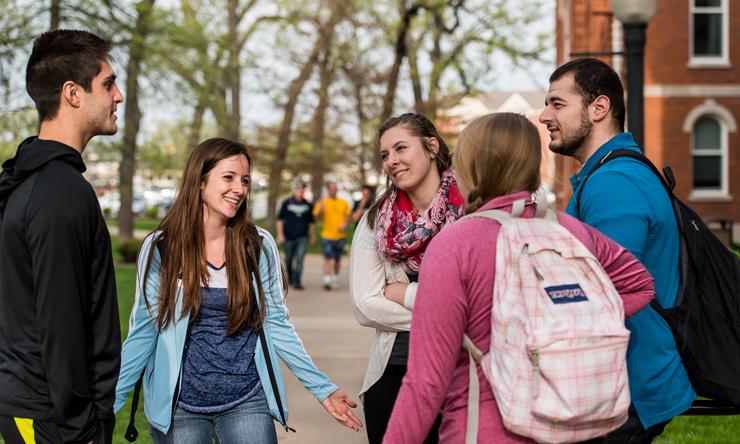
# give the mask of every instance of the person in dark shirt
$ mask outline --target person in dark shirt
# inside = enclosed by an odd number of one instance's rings
[[[312,203],[304,198],[305,184],[299,181],[294,188],[294,195],[282,202],[277,224],[277,242],[284,245],[285,254],[286,270],[291,286],[298,290],[304,290],[301,281],[304,257],[306,252],[309,236],[312,245],[316,243],[315,232],[313,228],[314,222],[312,211]]]
[[[363,185],[361,189],[362,195],[360,199],[354,203],[352,211],[352,219],[355,223],[359,222],[359,221],[372,204],[374,200],[375,191],[375,187],[365,184],[367,185]]]
[[[97,135],[112,135],[117,132],[116,109],[123,99],[109,61],[111,42],[84,31],[61,30],[44,33],[36,39],[26,70],[26,89],[35,103],[40,122],[39,135],[23,141],[14,157],[4,163],[0,181],[0,354],[0,433],[6,444],[79,442],[110,443],[115,422],[113,404],[120,363],[121,339],[110,237],[94,190],[82,175],[86,168],[81,155],[90,139]]]

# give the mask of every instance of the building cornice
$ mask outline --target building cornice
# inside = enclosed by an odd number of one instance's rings
[[[721,97],[736,98],[740,97],[740,84],[694,84],[680,85],[658,84],[645,85],[644,93],[645,97],[660,98],[689,97]]]

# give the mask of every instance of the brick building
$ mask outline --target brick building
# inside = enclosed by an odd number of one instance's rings
[[[721,220],[740,222],[740,135],[737,128],[740,121],[740,0],[660,0],[658,10],[648,26],[645,53],[645,152],[657,166],[671,165],[677,181],[676,194],[694,208],[706,221]],[[621,26],[613,17],[609,0],[556,0],[556,29],[557,65],[561,64],[583,53],[621,52],[623,48]],[[572,192],[566,179],[579,168],[575,161],[556,155],[555,166],[557,173],[556,194],[560,202],[566,202]],[[625,78],[625,63],[620,55],[598,57],[610,64]]]

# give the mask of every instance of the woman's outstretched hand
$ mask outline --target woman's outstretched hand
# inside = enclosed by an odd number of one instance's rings
[[[335,420],[343,425],[356,431],[359,431],[363,424],[354,414],[351,409],[357,407],[357,404],[340,389],[339,389],[326,398],[321,404],[324,408]]]

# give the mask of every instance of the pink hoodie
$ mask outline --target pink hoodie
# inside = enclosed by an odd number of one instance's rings
[[[464,332],[483,351],[490,347],[493,278],[495,274],[496,241],[500,226],[496,221],[479,218],[472,218],[458,222],[439,233],[431,242],[425,253],[420,273],[416,304],[413,311],[408,368],[383,443],[421,443],[426,436],[439,411],[444,418],[440,430],[440,443],[463,443],[465,439],[468,381],[468,354],[461,346]],[[625,249],[594,229],[563,213],[558,214],[560,224],[573,233],[599,260],[622,297],[626,316],[630,316],[646,306],[654,296],[653,278],[641,263]],[[480,386],[479,442],[493,443],[533,442],[505,430],[489,384],[478,367]],[[529,197],[529,192],[520,192],[490,200],[481,210],[494,209],[511,210],[512,201]],[[532,217],[535,209],[528,205],[523,217]]]

